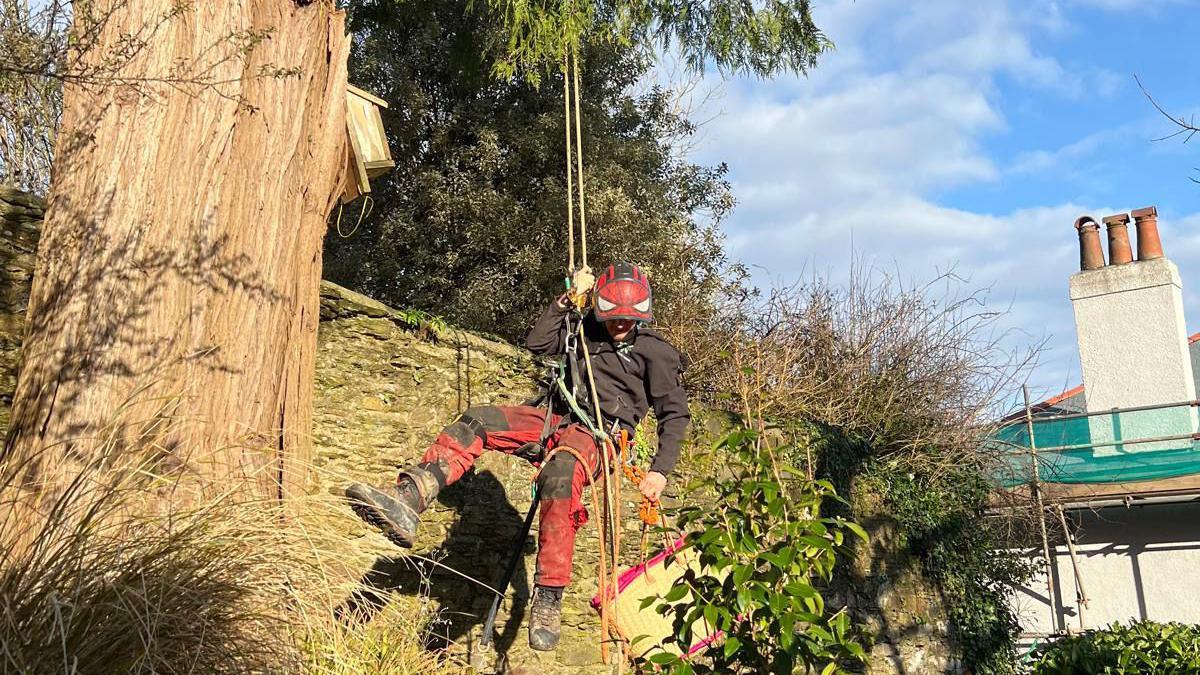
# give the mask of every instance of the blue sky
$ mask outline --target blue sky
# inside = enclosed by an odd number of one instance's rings
[[[1175,141],[1153,142],[1173,130],[1136,88],[1135,74],[1167,109],[1178,114],[1200,113],[1199,0],[923,0],[839,0],[815,3],[815,17],[837,46],[808,77],[724,80],[711,73],[701,87],[716,93],[692,113],[707,120],[690,156],[697,162],[727,162],[739,207],[725,226],[734,255],[759,269],[759,280],[790,280],[816,272],[844,280],[853,257],[912,281],[928,280],[951,267],[975,288],[988,288],[991,306],[1011,309],[1003,321],[1013,345],[1049,340],[1029,383],[1036,394],[1049,395],[1079,383],[1079,367],[1066,280],[1079,263],[1072,221],[1084,212],[1096,217],[1156,204],[1167,254],[1181,269],[1190,330],[1200,330],[1200,186],[1188,179],[1200,175],[1200,136],[1187,146]]]

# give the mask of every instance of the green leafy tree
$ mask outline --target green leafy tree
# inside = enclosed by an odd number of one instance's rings
[[[352,235],[342,238],[333,227],[327,239],[325,275],[391,304],[428,311],[458,325],[518,340],[549,297],[561,291],[567,265],[566,200],[562,89],[494,77],[488,47],[504,42],[505,26],[492,12],[465,12],[465,3],[425,0],[401,2],[353,0],[348,21],[354,38],[350,80],[392,102],[383,119],[397,168],[375,183],[375,206]],[[582,80],[582,119],[586,182],[589,262],[594,266],[625,258],[646,266],[654,277],[658,318],[670,321],[688,301],[711,297],[729,278],[718,225],[733,203],[723,168],[689,164],[675,149],[674,141],[692,135],[696,127],[677,111],[670,91],[638,86],[652,64],[643,54],[615,42],[585,44]],[[340,230],[346,234],[359,221],[359,211],[351,207],[341,214]]]

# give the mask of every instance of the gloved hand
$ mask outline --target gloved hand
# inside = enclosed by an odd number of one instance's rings
[[[645,476],[638,487],[641,493],[647,498],[653,501],[657,501],[660,499],[667,482],[666,476],[660,473],[653,471],[649,471]]]
[[[584,266],[575,271],[572,276],[570,288],[568,294],[572,302],[581,309],[585,306],[588,294],[593,288],[595,283],[595,277],[590,267]]]

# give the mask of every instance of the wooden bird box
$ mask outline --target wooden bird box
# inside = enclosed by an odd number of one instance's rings
[[[386,101],[352,85],[347,85],[347,101],[346,122],[349,141],[346,167],[347,177],[341,199],[344,204],[370,191],[369,179],[381,175],[394,167],[381,117],[380,109],[389,107]]]

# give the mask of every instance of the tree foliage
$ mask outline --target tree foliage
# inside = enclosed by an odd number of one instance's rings
[[[496,72],[504,77],[520,73],[536,83],[544,72],[560,66],[565,54],[586,40],[611,41],[646,49],[657,48],[677,51],[691,68],[701,71],[710,63],[724,72],[747,73],[765,77],[780,71],[803,73],[816,65],[817,57],[833,45],[812,21],[810,0],[768,0],[761,2],[733,0],[473,0],[485,4],[503,18],[505,28],[496,46]]]
[[[566,189],[562,89],[493,78],[490,59],[479,48],[503,39],[503,25],[493,14],[465,12],[463,4],[429,0],[403,2],[356,0],[348,8],[355,45],[351,60],[351,81],[393,102],[384,119],[397,168],[374,183],[375,205],[351,236],[328,235],[326,253],[326,276],[391,304],[429,311],[456,324],[518,340],[548,299],[560,291],[567,266]],[[585,165],[589,262],[594,266],[625,258],[646,266],[654,278],[658,318],[668,318],[683,300],[709,296],[724,283],[725,261],[717,225],[733,204],[723,168],[690,164],[673,150],[672,141],[695,133],[695,126],[678,110],[670,91],[639,85],[651,64],[630,48],[608,42],[585,45],[582,78],[582,122]],[[352,207],[341,214],[340,230],[349,232],[361,214]]]

